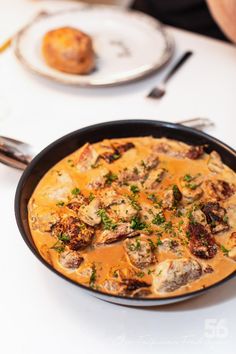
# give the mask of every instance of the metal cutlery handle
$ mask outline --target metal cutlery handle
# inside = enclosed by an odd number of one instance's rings
[[[182,54],[173,67],[169,69],[162,80],[162,82],[157,86],[156,86],[150,90],[151,91],[147,94],[147,98],[155,99],[159,99],[164,96],[166,92],[165,90],[165,86],[168,81],[183,65],[193,53],[194,52],[188,51],[187,51],[183,54]]]
[[[0,152],[2,153],[6,153],[8,156],[16,158],[17,160],[27,164],[31,161],[32,157],[31,155],[30,157],[29,145],[11,138],[0,136]]]
[[[32,147],[28,144],[14,139],[2,136],[0,136],[0,162],[1,162],[6,165],[19,169],[24,170],[30,162],[35,154]]]
[[[20,161],[17,160],[14,156],[12,157],[5,153],[0,152],[0,163],[1,163],[7,166],[11,167],[15,169],[21,170],[25,170],[26,166],[27,168],[28,163],[24,163]]]
[[[167,83],[167,82],[178,70],[185,62],[193,53],[192,51],[188,51],[184,53],[176,63],[173,67],[168,73],[163,80],[163,84]]]
[[[213,127],[214,125],[213,121],[207,118],[194,118],[192,119],[184,120],[176,122],[178,124],[179,124],[192,128],[199,130],[204,130],[204,129],[209,127]]]

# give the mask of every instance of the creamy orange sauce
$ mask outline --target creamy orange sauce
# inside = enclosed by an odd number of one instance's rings
[[[220,205],[226,210],[229,229],[213,235],[217,246],[217,253],[212,259],[202,259],[191,253],[187,233],[189,221],[189,215],[194,207],[211,201],[211,197],[205,189],[205,181],[212,181],[223,180],[232,185],[236,185],[236,177],[234,172],[224,165],[220,171],[212,172],[209,168],[209,156],[205,153],[199,158],[194,160],[181,156],[156,151],[155,146],[161,142],[168,143],[168,140],[156,139],[149,137],[138,138],[116,139],[91,145],[98,155],[104,151],[104,146],[116,143],[122,144],[131,142],[135,145],[110,164],[100,157],[96,162],[86,167],[86,171],[81,170],[81,157],[84,147],[76,151],[59,162],[48,171],[38,184],[29,202],[28,208],[31,233],[36,246],[43,258],[62,274],[71,279],[86,286],[91,286],[103,292],[118,293],[108,289],[104,284],[111,279],[115,281],[131,278],[147,283],[149,291],[146,297],[161,297],[182,294],[209,286],[219,281],[236,270],[236,261],[228,256],[229,251],[235,246],[230,237],[236,230],[236,193],[224,200],[220,201]],[[66,207],[70,202],[76,200],[78,192],[86,198],[101,198],[102,193],[107,190],[115,190],[118,194],[136,202],[141,209],[136,212],[140,220],[146,224],[145,228],[139,231],[141,235],[134,236],[128,240],[143,238],[154,244],[153,254],[156,260],[146,267],[140,268],[132,264],[125,250],[124,244],[126,237],[111,244],[97,244],[104,229],[104,222],[92,226],[94,233],[91,243],[86,247],[76,251],[84,259],[77,268],[65,268],[60,261],[61,253],[70,249],[67,242],[59,241],[59,250],[54,247],[58,240],[52,232],[53,226],[60,220],[70,216],[79,219],[78,212]],[[213,271],[209,273],[203,271],[201,277],[170,292],[161,293],[155,290],[152,284],[156,266],[166,260],[177,259],[190,258],[196,260],[204,270],[210,265]],[[169,209],[159,205],[163,200],[166,191],[175,184],[182,193],[181,182],[186,175],[194,178],[200,174],[203,195],[192,203],[188,203],[182,199],[177,206]],[[148,172],[146,177],[160,169],[165,169],[164,175],[153,189],[145,187],[145,181],[129,181],[125,183],[119,183],[119,178],[125,169],[137,168],[140,172],[143,161],[153,154],[159,158],[158,165]],[[117,179],[95,189],[92,184],[110,173]],[[105,208],[102,201],[99,208],[106,211],[108,216],[116,224],[114,231],[122,221],[117,214],[110,213],[111,207]],[[166,239],[177,242],[180,251],[163,250],[163,242]],[[161,211],[165,221],[158,225],[152,222],[156,214]],[[172,147],[173,151],[186,151],[189,147],[183,143],[180,148],[178,142]],[[152,211],[153,215],[147,220],[142,214],[143,208]],[[131,186],[138,187],[138,192],[131,192]],[[150,197],[154,195],[158,202],[158,206]],[[132,225],[132,218],[127,222]]]

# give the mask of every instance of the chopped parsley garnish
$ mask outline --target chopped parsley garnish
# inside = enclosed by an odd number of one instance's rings
[[[113,277],[118,278],[119,274],[118,276],[118,271],[116,269],[113,273]]]
[[[151,250],[154,251],[156,249],[156,245],[154,243],[152,239],[148,239],[148,241],[150,245]]]
[[[189,220],[192,221],[193,219],[193,217],[192,210],[189,210],[186,215]]]
[[[72,189],[71,193],[72,195],[77,196],[79,193],[80,195],[80,189],[76,187],[77,188]]]
[[[226,223],[228,222],[228,216],[226,214],[223,218],[223,222]]]
[[[146,164],[143,159],[142,161],[141,159],[141,165],[145,170],[147,168]]]
[[[135,243],[130,243],[128,246],[129,250],[132,251],[137,251],[141,249],[141,244],[139,239],[137,239],[136,238]]]
[[[119,159],[121,156],[117,151],[116,153],[115,153],[112,155],[112,159],[115,160]]]
[[[147,275],[148,274],[149,275],[153,273],[155,270],[154,269],[152,270],[153,269],[148,269]]]
[[[101,220],[103,224],[105,230],[114,230],[117,226],[117,224],[111,219],[109,217],[104,209],[100,209],[97,214],[101,217]]]
[[[224,254],[226,257],[230,251],[231,250],[229,250],[223,245],[221,245],[221,250]]]
[[[154,193],[150,194],[149,194],[147,198],[153,202],[156,203],[158,202],[158,200]]]
[[[140,218],[138,216],[134,216],[136,217],[132,218],[131,223],[131,228],[135,230],[142,230],[147,226],[145,222],[142,222]]]
[[[58,235],[58,239],[63,242],[65,242],[70,241],[70,237],[66,234],[65,233],[61,233]]]
[[[173,226],[171,221],[169,221],[165,223],[163,227],[166,232],[168,232],[172,231],[172,228]]]
[[[137,185],[131,185],[130,188],[131,192],[134,194],[141,192],[140,191]]]
[[[178,231],[181,232],[182,232],[182,226],[184,223],[183,219],[182,221],[181,219],[178,224]]]
[[[158,246],[162,245],[163,243],[160,237],[161,236],[158,236],[157,245]]]
[[[97,277],[96,272],[97,272],[96,269],[95,265],[93,263],[92,270],[90,278],[89,285],[92,287],[94,287],[95,282]]]
[[[150,194],[146,197],[153,202],[155,205],[156,203],[155,207],[158,206],[156,207],[161,207],[162,205],[162,201],[158,199],[158,197],[157,197],[154,193]]]
[[[165,218],[163,212],[159,212],[159,213],[155,215],[154,220],[153,218],[152,223],[156,225],[160,225],[165,222]]]
[[[146,275],[145,274],[144,272],[139,272],[135,274],[137,275],[135,276],[142,278]]]
[[[159,183],[162,181],[162,176],[160,175],[158,175],[155,180],[158,184]]]
[[[110,171],[110,172],[105,175],[106,183],[106,185],[110,185],[119,178],[118,177],[118,176]]]
[[[59,240],[49,249],[52,249],[59,253],[62,253],[65,249],[65,245]]]
[[[99,163],[99,159],[93,164],[91,164],[91,168],[93,169],[97,168],[102,164]]]
[[[189,240],[191,235],[190,233],[187,229],[186,234],[186,236]]]
[[[173,188],[173,194],[175,201],[175,202],[179,202],[181,200],[182,196],[182,195],[177,185],[173,185],[172,190]]]
[[[66,204],[62,201],[60,201],[56,203],[56,205],[61,207],[65,205]]]
[[[186,174],[183,178],[184,181],[187,182],[185,185],[187,188],[194,190],[198,187],[198,184],[194,182],[193,182],[196,178],[200,176],[202,174],[197,174],[196,176],[192,176],[188,174]]]
[[[186,184],[187,187],[193,190],[195,190],[196,189],[198,185],[195,183],[190,183]]]
[[[129,199],[132,206],[135,210],[140,211],[141,209],[141,207],[139,203],[137,202],[136,195],[131,195],[133,196],[128,196]]]
[[[68,159],[67,161],[70,166],[70,167],[74,167],[75,166],[73,160],[72,159]]]
[[[183,178],[184,181],[189,182],[192,180],[192,176],[188,174],[186,174]]]
[[[189,241],[185,239],[183,241],[182,239],[182,244],[185,245],[189,246],[187,245],[189,245]]]
[[[91,202],[95,197],[93,193],[91,192],[89,195],[88,200],[89,198],[89,202]]]
[[[179,217],[183,216],[183,214],[181,210],[177,210],[176,214],[178,218]]]
[[[194,219],[193,215],[193,211],[191,210],[189,210],[186,215],[189,220],[189,223],[193,225],[197,224],[196,223],[196,221]]]

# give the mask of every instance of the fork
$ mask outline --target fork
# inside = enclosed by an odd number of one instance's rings
[[[160,85],[152,89],[147,96],[149,98],[158,99],[164,96],[166,91],[165,88],[166,85],[169,80],[178,70],[188,59],[193,53],[192,51],[186,51],[179,59],[176,63],[170,70],[166,75],[162,81]]]

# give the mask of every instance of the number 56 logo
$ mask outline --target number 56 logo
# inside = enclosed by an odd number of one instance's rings
[[[227,321],[224,319],[217,319],[214,318],[210,319],[206,319],[204,329],[205,329],[204,334],[205,337],[208,338],[225,338],[228,336],[229,332],[227,325]]]

